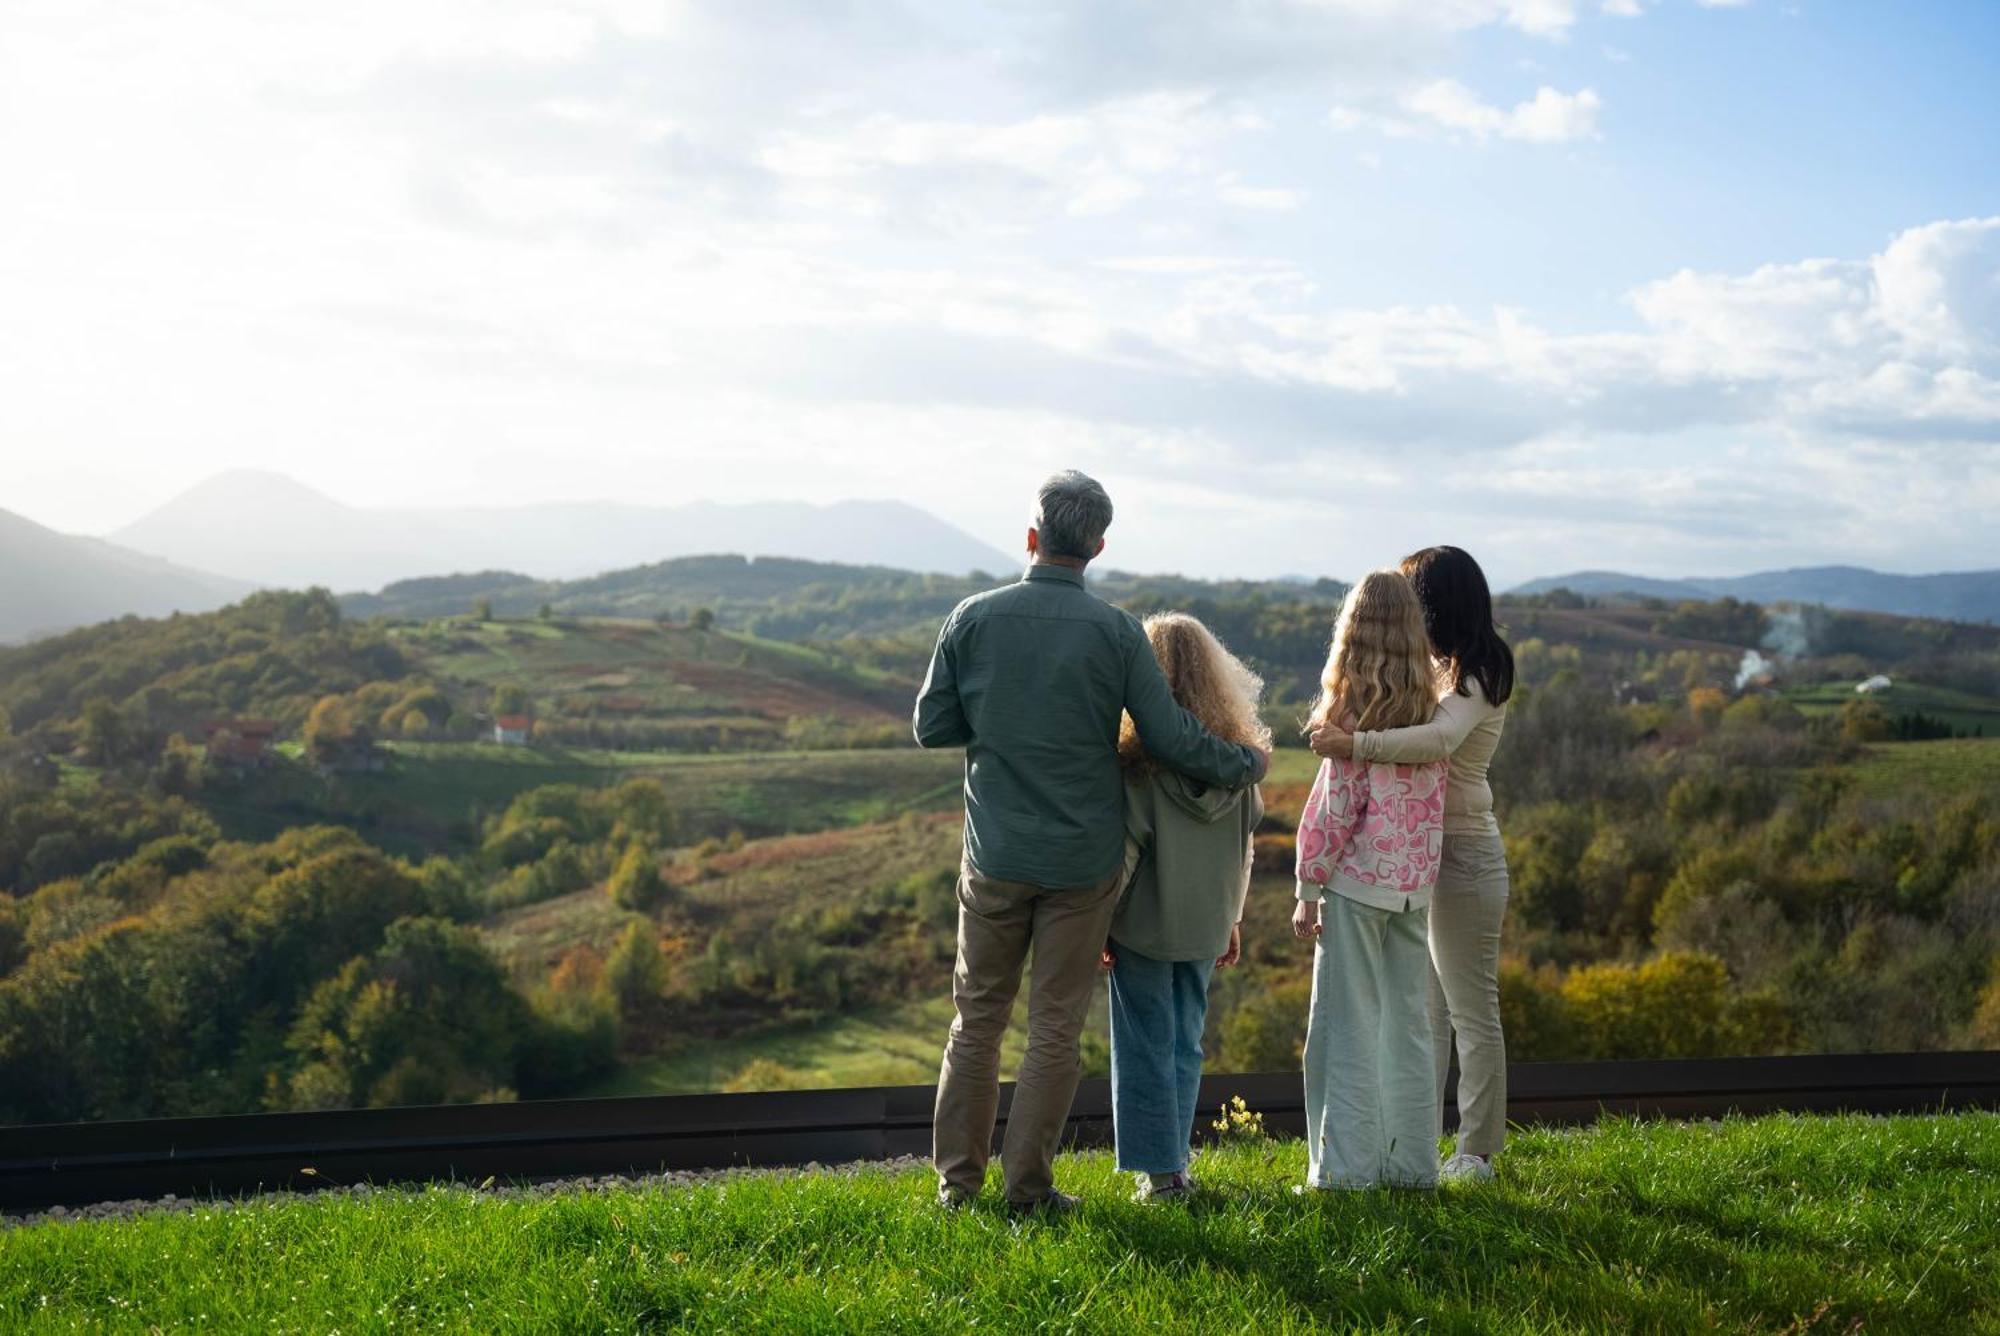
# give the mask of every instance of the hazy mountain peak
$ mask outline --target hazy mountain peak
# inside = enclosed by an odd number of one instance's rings
[[[1786,568],[1730,577],[1657,578],[1603,570],[1584,571],[1529,581],[1511,592],[1532,595],[1560,588],[1591,597],[1655,597],[1670,600],[1707,600],[1730,597],[1763,604],[1788,602],[1823,605],[1844,610],[1872,611],[1974,622],[2000,621],[2000,570],[1897,575],[1851,565]]]
[[[139,528],[155,518],[198,507],[251,505],[262,506],[305,506],[320,510],[352,511],[350,507],[278,471],[244,468],[215,474],[193,485],[127,528]]]
[[[0,568],[8,577],[0,583],[0,640],[14,640],[127,615],[160,616],[176,611],[199,612],[219,607],[251,592],[253,585],[181,567],[99,539],[61,534],[11,512],[0,510]]]
[[[900,501],[689,503],[663,507],[623,502],[552,502],[510,507],[375,508],[343,505],[282,474],[242,469],[207,479],[112,536],[119,543],[169,559],[263,583],[293,587],[323,585],[343,590],[374,589],[405,579],[494,570],[522,571],[538,579],[571,579],[699,553],[735,552],[953,574],[1011,569],[1019,561],[923,510]]]

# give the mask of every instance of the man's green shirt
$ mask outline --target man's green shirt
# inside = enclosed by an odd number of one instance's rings
[[[1116,747],[1122,712],[1130,712],[1144,745],[1162,764],[1207,783],[1234,790],[1261,779],[1265,758],[1251,748],[1217,739],[1174,700],[1138,619],[1088,593],[1080,570],[1037,563],[1017,583],[974,596],[959,604],[944,624],[914,714],[914,731],[920,746],[965,748],[966,859],[983,876],[1053,888],[1090,886],[1111,874],[1123,861],[1125,796]]]

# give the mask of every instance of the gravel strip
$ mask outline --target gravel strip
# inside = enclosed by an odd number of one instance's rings
[[[931,1166],[927,1157],[905,1156],[887,1160],[759,1168],[742,1166],[708,1170],[668,1171],[652,1174],[587,1176],[528,1181],[438,1182],[413,1184],[332,1186],[310,1192],[277,1191],[232,1198],[182,1198],[169,1194],[161,1198],[108,1201],[80,1207],[54,1206],[40,1211],[18,1214],[0,1213],[0,1232],[40,1225],[124,1219],[153,1214],[235,1210],[324,1197],[413,1197],[432,1191],[458,1191],[491,1200],[535,1198],[567,1193],[673,1189],[746,1179],[876,1175],[891,1176]]]

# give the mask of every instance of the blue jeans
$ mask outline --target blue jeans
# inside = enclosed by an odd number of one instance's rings
[[[1203,1061],[1202,1041],[1213,960],[1160,962],[1114,942],[1115,962],[1111,977],[1111,1078],[1117,1165],[1120,1171],[1162,1175],[1184,1172],[1188,1163]]]

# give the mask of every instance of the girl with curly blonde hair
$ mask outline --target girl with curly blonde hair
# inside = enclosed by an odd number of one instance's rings
[[[1310,1189],[1363,1188],[1382,1183],[1431,1188],[1437,1179],[1427,910],[1440,865],[1447,763],[1395,764],[1323,760],[1298,827],[1296,936],[1317,941],[1304,1063]],[[1394,729],[1428,722],[1438,705],[1438,683],[1421,603],[1409,579],[1393,570],[1369,573],[1350,591],[1339,616],[1311,725],[1335,724],[1344,731]]]
[[[1220,789],[1163,767],[1147,753],[1129,716],[1120,730],[1119,753],[1126,774],[1127,885],[1105,949],[1111,968],[1112,1095],[1118,1167],[1138,1176],[1141,1201],[1183,1196],[1194,1187],[1187,1171],[1203,1056],[1201,1045],[1211,973],[1240,959],[1240,923],[1249,876],[1251,836],[1264,811],[1257,788]],[[1182,613],[1164,613],[1146,619],[1144,630],[1174,698],[1217,738],[1267,750],[1272,737],[1257,712],[1263,681],[1229,652],[1201,622]]]

